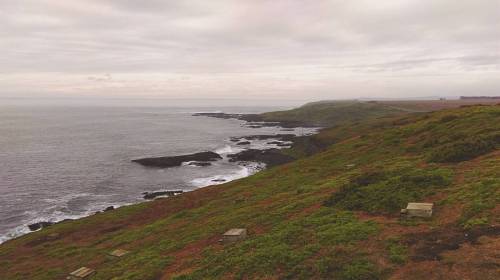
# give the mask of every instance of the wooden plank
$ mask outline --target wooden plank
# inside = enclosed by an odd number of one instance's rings
[[[82,279],[94,273],[95,271],[92,269],[86,267],[82,267],[70,273],[70,276],[72,276],[72,278],[80,278]]]
[[[111,256],[120,257],[121,257],[129,253],[129,251],[121,249],[117,249],[109,253]]]
[[[240,228],[233,228],[235,229],[231,229],[225,233],[223,234],[226,236],[236,236],[244,234],[246,231],[246,229]]]

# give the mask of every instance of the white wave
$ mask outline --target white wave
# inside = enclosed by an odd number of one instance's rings
[[[186,161],[188,162],[184,162],[183,161],[182,166],[193,167],[200,167],[191,163],[194,163],[197,161]]]
[[[19,226],[7,232],[7,234],[0,236],[0,244],[1,244],[9,240],[20,236],[26,234],[30,232],[30,231],[27,226]]]
[[[255,163],[248,163],[244,166],[239,166],[239,170],[230,174],[218,175],[202,178],[198,178],[190,181],[191,185],[195,186],[195,187],[199,188],[211,185],[216,185],[226,183],[235,180],[250,176],[250,175],[254,174],[265,167],[263,164]]]
[[[216,149],[215,152],[221,155],[225,155],[235,153],[237,153],[245,149],[234,147],[229,145],[225,145],[224,147]]]
[[[15,238],[28,233],[32,232],[28,227],[28,225],[33,224],[40,222],[50,222],[55,223],[67,219],[76,219],[84,217],[90,214],[70,214],[64,213],[60,211],[56,211],[49,215],[41,216],[28,220],[24,220],[21,225],[14,228],[9,231],[5,234],[0,237],[0,244],[11,239]]]
[[[47,222],[56,223],[68,219],[78,219],[89,216],[94,214],[98,211],[101,211],[108,207],[112,205],[116,208],[137,203],[137,201],[135,202],[114,203],[104,202],[94,203],[85,211],[77,213],[69,213],[59,210],[50,211],[49,214],[46,208],[44,212],[28,211],[24,212],[33,218],[26,219],[21,222],[22,224],[12,229],[5,234],[0,236],[0,244],[1,244],[9,240],[23,235],[32,232],[27,226],[33,224],[40,222]],[[71,197],[79,197],[87,195],[86,193],[80,193],[82,194],[67,195],[66,198]],[[56,208],[61,209],[61,205],[57,205],[49,208],[52,209]]]
[[[42,200],[51,203],[66,203],[73,199],[81,197],[97,196],[94,194],[85,192],[81,192],[81,193],[68,194],[60,197],[54,198],[45,198]]]

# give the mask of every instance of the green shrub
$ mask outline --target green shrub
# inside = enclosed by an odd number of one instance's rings
[[[359,176],[353,179],[347,184],[340,187],[338,191],[332,194],[324,203],[325,206],[333,206],[348,210],[362,210],[370,212],[394,212],[400,209],[410,201],[421,199],[446,185],[450,182],[449,175],[439,169],[430,171],[428,170],[416,169],[409,171],[399,170],[386,173],[381,172],[367,173]]]
[[[481,217],[483,218],[479,218],[471,219],[467,221],[463,224],[464,229],[470,229],[474,227],[488,225],[488,219],[485,217]]]
[[[434,162],[459,162],[472,159],[476,157],[490,152],[494,150],[496,146],[500,141],[500,134],[492,134],[494,135],[482,136],[474,136],[436,147],[430,154],[429,161]]]
[[[488,178],[470,185],[466,185],[463,189],[449,197],[448,201],[455,203],[460,203],[464,205],[459,221],[458,219],[459,224],[465,228],[469,228],[480,224],[487,221],[487,211],[493,209],[500,201],[500,178]]]
[[[381,277],[375,266],[371,263],[367,261],[355,261],[344,267],[338,279],[353,280],[370,280],[381,279]]]
[[[320,275],[320,279],[364,279],[368,280],[375,279],[382,279],[380,272],[375,265],[368,261],[360,254],[352,251],[341,248],[336,248],[325,256],[323,256],[316,264],[316,268]]]
[[[389,239],[387,242],[387,248],[389,255],[389,259],[392,263],[399,264],[403,264],[407,261],[408,255],[407,247],[404,246],[397,241],[399,240],[393,239]]]

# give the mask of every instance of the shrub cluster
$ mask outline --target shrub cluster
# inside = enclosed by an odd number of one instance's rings
[[[377,213],[393,213],[405,206],[409,202],[419,200],[430,194],[441,187],[448,185],[450,181],[447,175],[439,169],[431,171],[418,169],[409,171],[375,172],[368,172],[352,179],[350,182],[342,186],[325,201],[324,205],[338,207],[349,210],[360,210]]]
[[[480,136],[473,136],[440,146],[432,151],[429,156],[429,161],[434,162],[459,162],[469,160],[479,156],[493,151],[500,142],[500,134],[490,134],[492,135]]]
[[[407,261],[408,257],[408,248],[399,242],[397,238],[391,238],[386,241],[387,245],[387,249],[389,254],[389,259],[392,263],[399,264],[403,264]]]

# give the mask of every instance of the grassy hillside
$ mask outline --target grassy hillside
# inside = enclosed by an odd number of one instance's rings
[[[480,105],[478,104],[487,105],[494,105],[499,103],[499,100],[495,99],[478,98],[476,99],[460,99],[438,100],[421,100],[417,101],[413,100],[391,100],[377,101],[379,104],[388,106],[394,108],[404,110],[411,112],[427,112],[441,110],[446,109],[457,108],[463,106]]]
[[[94,267],[98,272],[89,279],[385,279],[500,279],[498,252],[500,248],[499,206],[500,196],[500,106],[473,106],[430,113],[378,119],[330,128],[315,137],[318,141],[333,143],[326,151],[226,184],[205,188],[175,197],[121,208],[75,221],[61,223],[0,245],[0,279],[60,279],[80,266]],[[398,212],[409,201],[435,202],[435,215],[429,219],[401,219]],[[233,227],[246,227],[250,236],[244,241],[224,246],[218,242],[223,232]],[[119,260],[106,254],[117,247],[132,251]]]
[[[272,112],[261,114],[264,121],[278,121],[288,123],[304,123],[309,125],[329,127],[350,122],[355,122],[363,120],[392,115],[405,114],[405,110],[373,102],[347,101],[321,101],[319,102],[313,102],[292,110]]]

